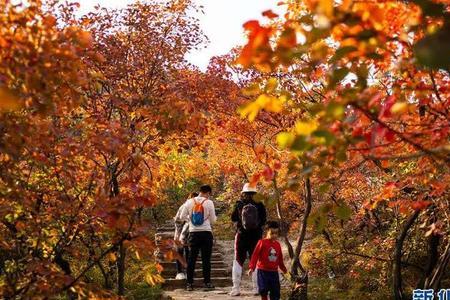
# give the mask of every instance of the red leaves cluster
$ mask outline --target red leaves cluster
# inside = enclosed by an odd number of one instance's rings
[[[259,21],[253,20],[245,23],[244,28],[248,33],[248,37],[249,41],[243,48],[240,56],[237,61],[240,64],[244,67],[248,67],[252,65],[260,65],[264,68],[269,68],[271,56],[273,52],[270,43],[270,39],[275,31],[269,26],[261,26]]]

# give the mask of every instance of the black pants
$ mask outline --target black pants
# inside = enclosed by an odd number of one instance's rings
[[[270,300],[279,300],[280,298],[280,288],[279,273],[276,271],[266,271],[258,269],[257,272],[257,278],[258,282],[259,292],[261,296],[266,296],[270,295]]]
[[[235,238],[235,254],[237,262],[242,266],[243,266],[246,259],[248,256],[249,260],[250,260],[254,250],[258,242],[261,238],[262,234],[258,232],[256,232],[252,235],[244,233],[237,233],[236,237]]]
[[[188,264],[187,271],[187,283],[193,284],[194,280],[194,274],[196,262],[199,252],[201,252],[202,261],[203,265],[203,271],[204,283],[210,283],[211,265],[211,258],[213,242],[213,234],[209,231],[203,231],[201,232],[191,232],[189,238],[189,247],[190,245],[189,254]]]
[[[188,261],[189,253],[189,249],[187,246],[183,246],[179,248],[178,247],[178,252],[181,257],[185,258],[186,262]],[[183,267],[182,263],[178,260],[176,262],[177,273],[183,273]]]

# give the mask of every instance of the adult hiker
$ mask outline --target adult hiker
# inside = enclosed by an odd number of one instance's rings
[[[236,224],[235,247],[235,256],[233,261],[232,274],[233,287],[230,293],[231,296],[239,296],[242,276],[242,268],[247,257],[250,259],[258,242],[262,238],[263,232],[263,227],[266,222],[266,207],[260,202],[254,202],[254,196],[256,195],[257,191],[256,187],[252,186],[248,183],[246,183],[243,188],[241,195],[241,199],[237,202],[231,216],[231,220]],[[254,294],[258,294],[257,277],[255,272],[252,277],[253,289]]]
[[[199,196],[191,199],[187,200],[183,207],[180,218],[182,220],[189,220],[189,253],[187,271],[187,284],[186,288],[189,292],[193,290],[194,276],[195,266],[198,254],[201,252],[204,282],[204,288],[209,290],[215,288],[211,282],[211,258],[213,243],[213,237],[211,225],[215,223],[216,219],[215,209],[213,201],[209,199],[212,192],[210,185],[205,185],[200,188]]]
[[[189,237],[189,224],[187,220],[183,220],[180,218],[185,202],[179,207],[179,208],[174,218],[175,222],[175,231],[174,240],[180,243],[177,250],[178,253],[183,260],[178,259],[176,260],[177,273],[175,279],[186,279],[186,275],[184,271],[189,255],[188,239]],[[189,195],[188,200],[196,197],[200,194],[194,192]]]

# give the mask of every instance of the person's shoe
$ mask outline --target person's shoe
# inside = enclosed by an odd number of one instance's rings
[[[229,294],[230,296],[235,297],[240,296],[240,291],[236,289],[232,289],[230,293]]]
[[[186,279],[186,275],[183,273],[178,273],[175,278],[175,279],[180,280],[184,280]]]
[[[207,290],[214,290],[215,288],[215,286],[211,283],[205,283],[204,285],[204,289]]]
[[[194,284],[190,284],[188,283],[186,287],[186,290],[189,291],[193,291],[194,290],[193,285]]]

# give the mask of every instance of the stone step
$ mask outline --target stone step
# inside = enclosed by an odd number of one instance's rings
[[[213,252],[211,256],[211,261],[223,261],[224,259],[224,257],[222,253],[218,252]],[[163,262],[164,258],[164,255],[161,253],[157,255],[157,258],[162,260]],[[201,255],[199,255],[197,259],[200,260],[201,260]]]
[[[160,262],[159,264],[164,268],[162,269],[168,272],[175,270],[176,270],[176,263],[174,262]],[[230,266],[229,266],[223,262],[211,262],[211,268],[214,269],[227,269],[232,267]],[[201,270],[202,266],[202,262],[201,261],[197,261],[196,264],[196,269],[197,269]]]
[[[211,276],[214,277],[225,277],[231,275],[231,270],[226,268],[212,268],[211,271]],[[169,269],[171,270],[164,269],[161,275],[165,278],[175,278],[177,272],[175,268],[173,269]],[[195,271],[195,277],[202,277],[203,275],[202,276],[203,273],[201,268],[197,268]]]
[[[176,264],[176,259],[172,260],[168,260],[160,259],[161,260],[157,260],[159,264],[164,265],[172,264]],[[211,265],[218,265],[225,264],[224,261],[225,260],[211,260]],[[202,260],[198,258],[196,262],[197,266],[199,264],[202,264]],[[187,260],[186,261],[187,263]]]
[[[215,253],[222,253],[222,249],[217,245],[213,245],[212,251],[213,255]],[[155,241],[156,246],[160,246],[164,241],[165,240],[156,240],[156,243]]]
[[[186,281],[184,280],[170,279],[166,279],[166,280],[163,284],[163,288],[166,290],[170,290],[184,288],[186,285]],[[230,286],[232,285],[232,281],[231,276],[227,276],[229,277],[219,277],[211,278],[211,281],[214,286],[219,287],[225,287]],[[203,286],[203,278],[199,277],[195,278],[194,279],[194,289],[201,289]]]
[[[170,226],[172,227],[163,227],[157,228],[157,232],[159,233],[160,232],[173,232],[173,234],[175,230],[175,226]]]
[[[224,264],[224,261],[222,260],[211,260],[211,265],[216,264],[214,265],[220,264]],[[175,260],[171,261],[161,260],[160,259],[159,264],[171,263],[175,264],[176,262]],[[197,259],[196,263],[198,264],[202,264],[202,260],[201,259]]]
[[[172,231],[166,231],[164,232],[159,232],[155,234],[155,238],[169,239],[173,239],[174,235],[174,232]]]

